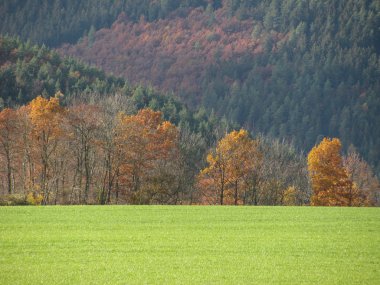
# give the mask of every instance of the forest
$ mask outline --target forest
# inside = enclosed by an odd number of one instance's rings
[[[341,157],[341,142],[337,139],[331,140],[325,139],[309,153],[308,161],[303,154],[298,154],[291,145],[259,136],[254,138],[244,129],[227,133],[213,146],[207,150],[207,163],[202,163],[207,142],[198,134],[163,119],[161,112],[146,108],[134,111],[127,97],[117,96],[104,98],[93,95],[85,102],[83,98],[66,107],[61,106],[60,101],[64,95],[58,91],[55,96],[48,99],[38,96],[27,105],[16,109],[7,108],[0,112],[0,158],[2,165],[1,178],[3,193],[0,203],[7,205],[22,204],[162,204],[306,205],[361,206],[374,206],[380,203],[380,184],[367,163],[352,149],[345,157]]]
[[[46,98],[52,97],[59,91],[65,94],[65,98],[61,98],[63,105],[76,98],[84,98],[88,95],[106,96],[112,94],[117,94],[129,97],[133,108],[138,109],[148,107],[154,110],[160,110],[165,118],[179,125],[186,125],[192,130],[200,131],[204,135],[215,127],[216,119],[213,114],[208,114],[202,107],[196,112],[192,112],[182,103],[171,94],[159,92],[151,87],[144,87],[140,85],[131,85],[124,79],[107,75],[99,69],[90,66],[72,58],[63,58],[57,53],[44,46],[33,45],[29,42],[24,42],[14,37],[2,36],[0,40],[0,92],[0,109],[15,107],[26,104],[38,96]],[[209,136],[211,141],[213,137]]]
[[[209,111],[214,110],[219,117],[225,115],[228,119],[250,130],[293,141],[299,149],[309,149],[324,136],[341,138],[346,148],[352,144],[379,172],[380,145],[379,92],[380,10],[378,1],[272,1],[224,1],[218,6],[210,5],[174,10],[169,16],[153,20],[145,16],[132,21],[127,13],[122,13],[111,27],[90,32],[74,45],[64,45],[59,50],[61,54],[76,56],[109,72],[127,78],[134,84],[148,84],[166,92],[173,92],[190,107],[204,106]]]
[[[257,1],[235,0],[208,1],[196,0],[145,0],[96,1],[44,0],[38,8],[33,1],[14,1],[6,0],[0,3],[0,21],[1,33],[20,36],[24,40],[59,48],[61,54],[76,56],[91,64],[95,64],[108,72],[125,78],[134,85],[141,84],[154,87],[163,92],[173,92],[184,103],[194,109],[204,106],[206,110],[255,132],[261,132],[273,137],[292,141],[298,149],[309,149],[324,136],[338,137],[342,140],[345,151],[352,144],[374,168],[378,175],[380,170],[379,95],[380,7],[379,1],[362,0],[334,1],[268,0]]]
[[[5,34],[19,35],[24,40],[29,40],[36,44],[45,44],[51,47],[60,45],[65,42],[74,43],[80,38],[92,30],[110,26],[115,20],[119,14],[125,12],[132,21],[138,21],[142,16],[152,21],[157,19],[166,17],[171,12],[179,8],[197,7],[202,6],[206,8],[208,1],[204,0],[187,0],[183,1],[169,0],[120,0],[116,1],[110,0],[95,1],[87,0],[80,1],[70,0],[45,0],[39,1],[39,5],[35,5],[35,1],[31,0],[5,0],[0,2],[0,33]],[[217,6],[219,1],[215,1],[213,5]]]
[[[31,1],[7,1],[0,2],[0,74],[1,144],[0,148],[2,203],[60,204],[176,204],[317,205],[378,205],[380,149],[380,59],[379,4],[375,1],[304,1],[296,0],[150,1],[42,1],[39,8]],[[331,149],[336,157],[330,170],[334,175],[324,178],[326,191],[318,191],[318,180],[314,175],[323,152],[308,158],[320,143],[323,150]]]

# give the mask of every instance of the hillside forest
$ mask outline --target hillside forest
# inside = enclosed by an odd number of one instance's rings
[[[37,6],[33,0],[0,2],[0,204],[208,204],[263,205],[372,206],[379,206],[380,142],[380,2],[367,0],[328,1],[276,0],[180,0],[136,0],[102,1],[42,0]]]
[[[77,44],[64,46],[59,50],[61,54],[74,56],[96,65],[113,74],[127,78],[131,83],[152,85],[160,90],[177,94],[181,100],[191,107],[203,106],[254,132],[262,132],[270,136],[293,141],[300,149],[309,149],[324,136],[339,137],[347,148],[351,143],[377,169],[380,156],[380,115],[379,53],[380,49],[380,6],[378,1],[308,1],[290,0],[284,1],[273,0],[269,1],[223,1],[216,9],[212,5],[176,10],[163,18],[152,20],[145,16],[133,22],[127,14],[121,14],[111,27],[101,29],[82,38]]]

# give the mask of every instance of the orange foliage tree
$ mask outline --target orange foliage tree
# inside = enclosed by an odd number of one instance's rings
[[[262,157],[258,149],[257,141],[251,139],[247,131],[243,129],[239,131],[233,131],[220,140],[215,148],[208,154],[207,159],[208,167],[202,170],[199,176],[199,185],[202,191],[216,193],[219,197],[219,202],[222,206],[227,200],[227,203],[239,204],[244,198],[247,188],[250,175],[252,175],[256,167],[260,164]]]
[[[312,149],[308,155],[308,165],[309,175],[311,180],[313,193],[311,200],[311,205],[318,206],[355,206],[363,204],[363,199],[358,190],[349,178],[346,170],[343,165],[341,153],[340,155],[342,145],[339,139],[335,138],[332,139],[324,138],[320,144]]]
[[[40,171],[40,187],[43,197],[43,204],[48,203],[50,192],[48,184],[49,180],[49,172],[51,164],[51,159],[54,155],[59,145],[61,137],[63,136],[62,123],[63,114],[65,113],[65,109],[59,105],[59,97],[62,95],[59,91],[54,98],[46,99],[40,96],[31,101],[29,105],[29,115],[32,125],[32,137],[35,155],[39,158],[39,164],[38,164]]]
[[[156,168],[158,162],[172,158],[177,154],[178,136],[178,131],[176,127],[169,122],[162,119],[162,113],[154,111],[150,109],[144,109],[139,111],[136,115],[128,115],[120,114],[119,120],[116,143],[123,160],[120,166],[120,182],[124,184],[129,190],[127,195],[130,203],[149,203],[151,196],[157,193],[143,193],[141,186],[143,181],[152,175],[152,171]],[[159,191],[164,189],[158,189]]]

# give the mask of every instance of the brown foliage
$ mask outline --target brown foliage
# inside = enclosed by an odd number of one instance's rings
[[[128,202],[133,203],[149,203],[153,196],[164,190],[157,186],[147,185],[147,181],[154,176],[159,166],[160,162],[174,159],[177,154],[178,134],[177,128],[168,121],[163,121],[161,112],[155,112],[149,109],[144,109],[139,111],[137,115],[120,115],[117,130],[116,144],[121,155],[124,159],[120,166],[119,177],[119,183],[125,187]],[[149,189],[148,193],[144,191],[144,187]]]

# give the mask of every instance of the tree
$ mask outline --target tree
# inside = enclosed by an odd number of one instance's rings
[[[12,179],[14,167],[14,160],[16,153],[16,147],[18,140],[18,125],[17,114],[15,110],[11,109],[5,109],[0,112],[0,159],[4,164],[6,169],[7,191],[10,195],[14,189],[14,179]]]
[[[290,196],[296,205],[301,205],[308,204],[310,199],[310,187],[308,179],[306,158],[303,154],[298,152],[293,144],[282,140],[260,136],[256,139],[260,141],[260,150],[263,155],[263,160],[255,176],[253,176],[251,189],[249,197],[248,203],[256,205],[288,205]]]
[[[312,149],[308,155],[308,165],[309,175],[311,180],[313,193],[311,200],[311,204],[315,206],[353,206],[358,204],[360,200],[360,196],[357,189],[349,178],[346,170],[343,166],[342,157],[340,153],[342,145],[339,139],[335,138],[331,139],[325,137],[320,144]]]
[[[79,104],[68,109],[67,120],[68,120],[69,130],[72,136],[71,138],[73,153],[73,157],[76,162],[74,168],[75,169],[72,189],[80,188],[79,196],[80,200],[79,202],[84,204],[88,203],[90,188],[92,177],[94,171],[93,167],[95,159],[94,157],[96,136],[98,131],[99,131],[100,125],[98,117],[100,112],[98,106],[92,105]],[[84,192],[82,195],[82,180],[84,176]]]
[[[372,169],[368,163],[358,154],[354,147],[350,146],[347,155],[343,157],[343,164],[350,178],[353,182],[355,187],[359,193],[361,198],[357,203],[363,206],[372,206],[379,205],[380,199],[380,184],[378,178],[374,174]]]
[[[234,204],[237,205],[241,200],[242,193],[246,193],[245,183],[248,179],[249,175],[254,172],[261,159],[261,155],[258,150],[257,142],[251,139],[247,131],[243,129],[239,131],[232,131],[219,141],[215,149],[211,150],[207,157],[208,167],[202,170],[199,177],[200,182],[199,184],[203,191],[211,187],[211,191],[216,192],[219,197],[219,202],[222,206],[225,202],[226,197],[232,199]]]
[[[250,179],[251,175],[253,175],[256,169],[261,164],[262,156],[258,149],[258,142],[249,138],[249,133],[245,130],[240,130],[239,132],[235,131],[231,132],[225,139],[225,143],[221,145],[222,151],[227,152],[232,152],[227,169],[230,177],[229,178],[233,192],[234,205],[237,205],[241,199],[245,202],[247,194],[247,183]]]
[[[32,125],[29,117],[30,111],[30,106],[23,106],[17,110],[18,124],[18,129],[20,138],[19,143],[20,148],[19,150],[21,157],[20,162],[20,176],[22,188],[24,193],[29,192],[34,192],[34,182],[35,178],[34,171],[34,162],[32,156],[32,150],[33,142],[31,137],[32,131]],[[38,197],[39,193],[32,193],[34,195]]]
[[[29,103],[30,111],[29,116],[33,127],[32,132],[33,144],[35,148],[35,152],[40,161],[40,186],[43,197],[43,204],[47,204],[49,200],[50,191],[48,183],[50,166],[51,166],[51,159],[54,155],[60,142],[60,139],[63,135],[62,128],[62,121],[65,110],[64,108],[60,106],[59,99],[62,95],[59,91],[54,98],[46,99],[40,96]]]
[[[157,170],[158,162],[173,159],[173,155],[177,155],[178,139],[178,130],[174,125],[167,121],[163,121],[161,112],[156,112],[149,109],[142,109],[135,115],[129,115],[120,114],[118,122],[116,144],[120,152],[120,156],[124,158],[120,165],[120,176],[124,185],[129,188],[129,201],[133,203],[149,203],[151,197],[158,193],[148,193],[143,191],[142,186],[144,179],[149,177],[155,169]],[[159,180],[157,176],[155,181]]]

